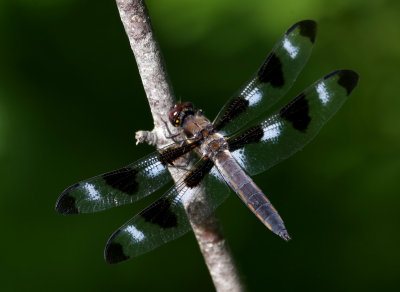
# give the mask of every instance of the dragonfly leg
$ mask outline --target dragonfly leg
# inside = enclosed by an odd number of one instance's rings
[[[185,141],[184,139],[178,140],[179,139],[175,139],[183,133],[183,129],[174,134],[171,132],[168,126],[168,124],[167,122],[163,120],[163,122],[168,133],[169,134],[164,136],[168,139],[174,140],[172,141],[178,144]]]

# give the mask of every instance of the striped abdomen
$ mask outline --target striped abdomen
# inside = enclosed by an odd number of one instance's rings
[[[260,189],[242,169],[228,151],[222,151],[216,155],[214,163],[222,174],[226,181],[255,215],[273,232],[286,240],[290,239],[285,227],[283,221],[276,210]]]

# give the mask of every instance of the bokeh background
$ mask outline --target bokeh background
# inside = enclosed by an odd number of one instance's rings
[[[267,230],[233,194],[217,211],[245,285],[251,291],[393,291],[400,288],[400,154],[400,0],[355,0],[323,1],[319,0],[243,1],[215,0],[159,0],[148,2],[153,24],[164,55],[177,98],[194,101],[211,119],[230,95],[258,68],[270,49],[289,26],[302,19],[316,19],[319,25],[317,40],[311,58],[285,101],[325,74],[337,68],[350,68],[359,72],[362,80],[345,105],[304,150],[255,179],[280,212],[293,239],[287,244]],[[55,201],[63,189],[78,181],[125,165],[154,150],[148,145],[135,146],[134,132],[152,129],[152,120],[139,75],[114,1],[110,0],[1,0],[0,7],[0,211],[1,226],[0,255],[0,291],[213,291],[213,285],[193,235],[189,234],[156,250],[119,265],[108,266],[103,259],[103,249],[110,234],[131,217],[162,193],[158,193],[141,202],[96,214],[66,217],[58,215],[54,209]]]

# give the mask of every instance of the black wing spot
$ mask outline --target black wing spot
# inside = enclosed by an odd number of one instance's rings
[[[65,189],[62,193],[56,203],[56,211],[61,214],[67,215],[68,214],[78,214],[79,212],[76,206],[76,199],[69,194],[71,191],[79,186],[79,183],[77,183]]]
[[[228,146],[230,151],[232,152],[243,147],[248,144],[256,143],[260,141],[264,134],[263,130],[261,125],[257,125],[249,129],[238,137],[231,139],[228,140]]]
[[[349,70],[343,70],[338,74],[339,76],[338,84],[345,88],[347,92],[347,95],[349,95],[356,86],[357,85],[359,80],[359,76],[356,72]]]
[[[178,159],[198,146],[200,141],[193,141],[195,142],[178,147],[173,146],[160,153],[158,157],[159,161],[164,165],[173,165],[174,161]]]
[[[308,37],[313,44],[315,41],[317,29],[317,25],[315,21],[311,20],[306,20],[299,23],[301,24],[299,26],[300,30],[300,34],[305,37]]]
[[[107,247],[105,254],[105,259],[107,263],[111,264],[115,264],[129,259],[129,257],[124,254],[123,251],[122,245],[118,243],[110,243]]]
[[[203,161],[203,163],[196,168],[190,171],[185,178],[184,182],[188,188],[193,188],[200,184],[203,179],[207,173],[211,170],[214,165],[213,161],[209,158],[208,158]]]
[[[270,53],[266,60],[257,73],[259,81],[263,83],[269,83],[274,87],[282,87],[284,84],[284,78],[282,68],[282,63],[279,58],[275,53]]]
[[[308,102],[304,93],[301,93],[294,99],[288,104],[280,110],[280,116],[292,124],[294,128],[302,132],[306,131],[310,123],[311,119],[309,115],[309,107]]]
[[[136,177],[138,173],[139,172],[135,169],[131,168],[122,168],[102,175],[103,179],[105,180],[108,185],[129,195],[132,195],[137,192],[138,188],[138,182],[136,181]]]
[[[108,241],[105,249],[104,254],[105,261],[109,264],[115,264],[129,259],[130,257],[126,255],[125,254],[122,246],[120,243],[116,243],[112,242],[117,235],[122,231],[119,229],[112,235]]]
[[[231,104],[230,104],[222,117],[218,123],[217,123],[214,128],[216,132],[222,129],[227,123],[231,121],[239,115],[244,112],[245,112],[249,105],[249,101],[242,97],[237,97],[237,98],[233,100]]]
[[[287,35],[292,32],[295,28],[299,27],[300,31],[300,34],[305,37],[308,37],[313,44],[315,41],[317,29],[317,24],[315,21],[311,20],[303,20],[293,25],[287,30],[286,35]]]
[[[328,79],[334,75],[338,75],[339,79],[338,80],[338,84],[345,88],[347,92],[347,96],[351,93],[358,83],[359,79],[359,75],[355,72],[351,70],[336,70],[324,76],[324,80]]]
[[[176,214],[171,211],[171,202],[169,198],[160,198],[160,199],[138,214],[143,217],[145,221],[155,224],[163,228],[170,228],[177,227],[177,219]]]

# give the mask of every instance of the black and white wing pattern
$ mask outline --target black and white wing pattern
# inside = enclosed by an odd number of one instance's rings
[[[112,264],[127,260],[132,257],[145,253],[179,237],[191,230],[191,226],[188,219],[184,206],[188,204],[196,209],[189,212],[195,221],[198,215],[199,220],[204,220],[210,214],[228,197],[230,190],[210,160],[197,166],[184,178],[183,178],[165,194],[151,205],[133,217],[116,231],[109,239],[105,249],[105,261]],[[206,206],[200,201],[196,201],[198,198],[198,192],[204,188],[207,190],[209,202],[209,208],[205,209]],[[191,173],[196,173],[193,177],[189,178]],[[201,215],[196,214],[197,210],[201,211]]]
[[[305,64],[308,60],[316,37],[317,25],[315,21],[309,20],[305,20],[297,23],[287,30],[281,39],[276,44],[260,68],[247,84],[232,97],[227,102],[222,108],[214,121],[215,129],[225,135],[228,135],[235,132],[250,121],[259,116],[266,111],[282,97],[292,86]]]
[[[338,70],[327,75],[316,82],[300,94],[275,114],[265,118],[255,125],[242,133],[237,134],[228,140],[229,147],[233,155],[238,162],[251,176],[262,172],[285,159],[304,147],[319,131],[326,122],[333,116],[346,100],[349,95],[356,86],[359,80],[359,76],[356,72],[349,70]]]
[[[225,104],[213,123],[215,130],[227,137],[229,149],[236,160],[248,174],[253,175],[260,173],[290,156],[305,146],[342,105],[360,80],[358,74],[350,70],[340,70],[330,73],[313,84],[275,114],[267,116],[268,109],[280,99],[291,87],[310,56],[316,35],[317,25],[313,20],[303,20],[290,27],[273,49],[261,67],[247,84]],[[120,262],[149,251],[190,231],[191,227],[187,216],[190,216],[191,222],[201,222],[229,196],[230,189],[211,158],[204,156],[195,166],[159,199],[125,223],[108,240],[105,250],[105,260],[112,264]],[[173,166],[176,160],[201,146],[202,139],[198,139],[180,146],[176,145],[167,147],[123,168],[88,179],[73,185],[63,191],[56,204],[56,210],[62,214],[92,213],[134,202],[158,190],[172,179],[166,166]],[[206,190],[208,203],[204,203],[198,195],[201,190]],[[252,200],[249,204],[246,196],[244,200],[250,209],[254,208]],[[266,205],[267,199],[262,197],[262,203]],[[244,127],[248,127],[246,131],[237,132]]]
[[[160,157],[160,152],[155,152],[125,167],[82,181],[71,186],[63,191],[56,204],[56,210],[61,214],[69,214],[92,213],[127,204],[134,202],[154,192],[173,179],[172,178],[165,164]]]

